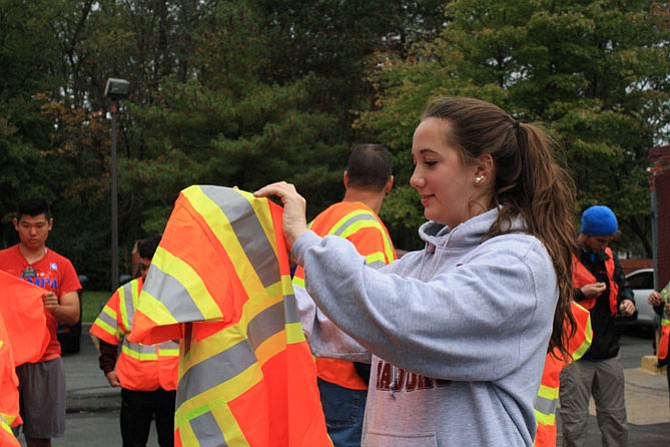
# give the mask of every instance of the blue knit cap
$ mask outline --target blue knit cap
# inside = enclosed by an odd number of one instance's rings
[[[581,232],[590,236],[608,236],[617,232],[618,228],[617,218],[611,209],[606,206],[596,205],[589,208],[583,212],[581,222]]]

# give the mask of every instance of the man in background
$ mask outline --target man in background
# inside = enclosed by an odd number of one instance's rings
[[[378,215],[385,197],[392,188],[393,183],[391,154],[385,146],[378,144],[359,144],[353,148],[343,178],[345,191],[343,200],[331,206],[317,216],[310,225],[310,229],[321,236],[336,235],[347,239],[353,243],[360,254],[365,257],[368,265],[381,267],[396,259],[396,254],[387,230]],[[335,447],[351,447],[360,445],[370,369],[370,365],[317,357],[318,382],[328,433]],[[308,339],[314,325],[332,325],[317,309],[305,289],[303,267],[298,267],[293,279],[295,292],[301,312],[301,319]],[[333,327],[327,330],[340,331]]]
[[[563,424],[563,437],[565,446],[584,446],[586,441],[590,399],[593,394],[596,407],[596,414],[604,445],[611,447],[627,445],[628,428],[624,394],[625,381],[623,367],[619,352],[619,338],[615,325],[616,315],[631,316],[635,311],[634,298],[617,257],[608,245],[618,233],[618,222],[612,210],[606,206],[596,205],[583,211],[580,232],[577,237],[578,252],[573,257],[574,300],[590,311],[593,334],[591,345],[582,358],[565,367],[560,376],[560,412]]]
[[[0,269],[45,289],[43,297],[46,322],[50,337],[46,350],[39,362],[20,365],[16,370],[19,381],[20,405],[20,415],[23,421],[22,428],[28,447],[51,447],[51,438],[63,436],[65,429],[66,397],[65,374],[61,357],[61,349],[57,337],[57,328],[59,323],[70,325],[77,324],[80,314],[78,291],[82,287],[71,261],[46,247],[46,241],[53,226],[53,219],[50,206],[43,200],[36,197],[19,202],[13,222],[20,239],[19,243],[0,252]]]
[[[155,420],[158,442],[161,447],[172,447],[174,443],[174,418],[179,355],[179,346],[174,340],[154,345],[132,343],[127,340],[127,336],[131,329],[137,303],[153,257],[161,240],[161,236],[154,236],[137,242],[140,276],[117,289],[102,310],[90,329],[90,333],[99,338],[100,357],[99,364],[111,386],[121,387],[122,405],[120,416],[120,424],[123,443],[123,447],[144,447],[148,443],[151,421]],[[117,360],[118,345],[122,345]]]

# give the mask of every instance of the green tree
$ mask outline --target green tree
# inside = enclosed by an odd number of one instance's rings
[[[667,49],[670,34],[664,9],[650,1],[513,1],[455,0],[446,6],[447,24],[437,40],[414,45],[410,57],[390,64],[379,76],[380,110],[362,115],[360,125],[373,131],[388,132],[394,121],[399,124],[398,111],[424,101],[430,94],[472,95],[497,103],[523,121],[542,121],[566,149],[568,166],[576,182],[580,210],[596,202],[611,206],[620,218],[624,235],[623,246],[651,256],[649,191],[646,170],[648,164],[647,149],[667,136],[670,59]]]

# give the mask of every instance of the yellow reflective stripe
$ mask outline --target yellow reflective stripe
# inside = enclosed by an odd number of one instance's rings
[[[384,264],[387,264],[387,262],[385,254],[381,252],[376,252],[370,254],[365,257],[366,261],[365,260],[366,264],[370,265],[374,265],[376,262],[380,262]],[[389,258],[389,262],[391,259],[393,258]]]
[[[333,234],[337,233],[339,228],[345,224],[354,217],[361,215],[367,215],[371,217],[371,220],[362,220],[351,223],[346,229],[339,234],[340,237],[347,238],[362,229],[369,228],[376,228],[383,236],[385,254],[388,261],[384,260],[386,264],[395,258],[392,244],[380,223],[375,219],[372,221],[372,216],[369,211],[359,210],[348,214],[342,219],[330,230],[328,234]]]
[[[293,283],[294,287],[299,287],[303,289],[305,288],[305,281],[303,277],[300,277],[296,274],[293,278]]]
[[[575,361],[581,358],[586,352],[589,348],[592,343],[593,333],[591,325],[591,320],[589,315],[586,326],[585,331],[585,339],[583,343],[572,353],[572,361]]]
[[[162,358],[163,357],[175,357],[179,356],[180,349],[179,351],[178,347],[177,349],[167,349],[159,348],[159,352]]]
[[[286,331],[280,331],[267,338],[258,346],[254,352],[258,363],[262,367],[271,358],[277,353],[282,351],[285,349],[286,341]]]
[[[559,394],[559,390],[558,388],[541,385],[538,392],[538,396],[539,396],[548,400],[555,400],[558,398]]]
[[[535,410],[535,412],[536,420],[538,424],[549,425],[555,425],[555,420],[556,418],[555,413],[550,414],[546,414],[542,413],[537,410]]]
[[[191,287],[186,289],[191,297],[198,297],[193,303],[203,315],[221,314],[221,310],[214,299],[211,295],[198,274],[191,266],[178,257],[163,248],[159,245],[152,261],[152,265],[154,265],[164,272],[168,272],[186,288],[185,284],[194,284]],[[150,294],[148,290],[144,287],[142,299],[144,300],[148,295],[152,300],[150,304],[143,302],[142,307],[151,306],[151,307],[144,308],[151,311],[143,312],[155,321],[168,322],[176,322],[174,317],[164,304]]]
[[[300,343],[306,340],[302,329],[302,325],[299,321],[294,323],[286,324],[286,345],[291,344]]]
[[[10,425],[11,423],[5,414],[0,413],[0,424],[3,430],[7,431],[9,433],[13,436],[14,436],[13,432]]]
[[[6,413],[0,412],[0,419],[2,419],[3,423],[7,423],[10,428],[10,432],[11,430],[11,424],[16,420],[17,416]]]
[[[359,209],[360,210],[355,210],[346,214],[331,227],[328,234],[334,234],[338,232],[340,228],[356,217],[364,214],[366,215],[370,215],[370,211]],[[352,233],[347,230],[348,235]],[[346,236],[341,235],[342,238]]]
[[[572,361],[575,361],[580,359],[586,352],[589,348],[591,344],[591,340],[587,340],[582,343],[579,348],[575,350],[575,351],[572,355]]]
[[[258,275],[256,270],[249,260],[243,247],[239,241],[231,223],[219,205],[210,198],[199,188],[189,188],[184,192],[194,209],[208,222],[216,222],[219,227],[213,233],[228,253],[229,258],[236,260],[235,267],[238,276],[242,279],[242,283],[249,297],[256,296],[261,296],[265,293],[263,285]],[[198,300],[201,300],[199,294],[191,294],[191,296],[198,296]],[[169,270],[173,272],[176,270]]]

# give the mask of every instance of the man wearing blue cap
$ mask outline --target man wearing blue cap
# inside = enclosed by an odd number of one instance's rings
[[[597,205],[589,208],[582,214],[581,230],[577,237],[578,253],[573,255],[573,266],[574,300],[590,311],[593,337],[591,346],[581,359],[564,368],[560,378],[560,413],[563,424],[564,446],[584,446],[586,442],[590,399],[592,394],[595,401],[598,425],[601,432],[603,445],[611,447],[626,445],[628,429],[624,395],[624,373],[619,351],[619,341],[615,326],[616,315],[629,316],[635,313],[635,305],[633,295],[616,255],[608,246],[619,230],[615,214],[606,206]]]

